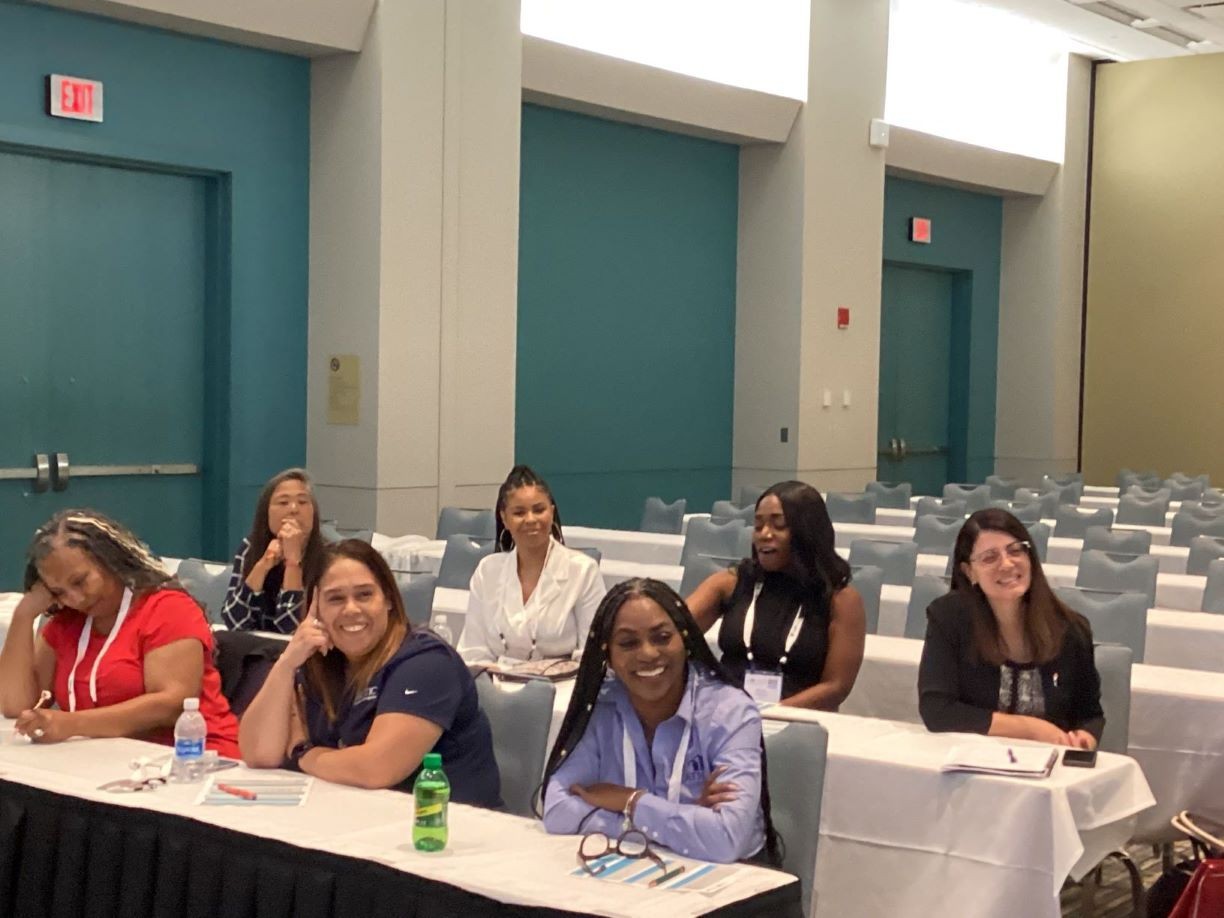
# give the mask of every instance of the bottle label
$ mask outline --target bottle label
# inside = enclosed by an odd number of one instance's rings
[[[175,757],[180,759],[185,758],[199,758],[203,756],[204,750],[204,738],[193,739],[183,738],[175,740]]]
[[[416,812],[416,819],[434,816],[439,814],[443,811],[445,804],[439,803],[435,804],[418,805]]]

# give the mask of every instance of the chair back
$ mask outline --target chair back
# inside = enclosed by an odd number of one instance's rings
[[[684,530],[683,521],[688,501],[682,498],[670,504],[664,503],[661,498],[652,496],[645,499],[639,531],[669,534],[679,534]]]
[[[465,535],[455,534],[447,538],[436,581],[438,587],[467,590],[470,586],[470,581],[480,561],[494,551],[494,541],[477,542]]]
[[[447,506],[442,508],[439,517],[435,539],[444,541],[453,535],[465,535],[473,539],[494,539],[496,534],[494,511],[489,509],[473,509]]]
[[[1191,540],[1187,562],[1186,573],[1193,575],[1206,575],[1211,562],[1224,556],[1224,538],[1209,536],[1198,536]]]
[[[751,524],[755,515],[755,505],[751,504],[743,507],[737,506],[729,501],[715,501],[712,506],[710,516],[712,522],[723,523],[733,520],[739,520]]]
[[[219,629],[213,632],[214,646],[214,662],[221,680],[221,690],[235,716],[240,718],[258,693],[273,666],[288,645],[289,637],[248,631],[234,631]]]
[[[683,567],[683,575],[680,587],[680,595],[686,599],[709,577],[716,573],[726,570],[740,561],[742,557],[723,556],[719,557],[702,554],[696,554],[689,557]]]
[[[909,509],[912,501],[912,485],[907,482],[895,483],[876,481],[871,481],[865,487],[865,492],[873,494],[877,497],[877,508],[902,509]]]
[[[985,478],[985,483],[989,487],[992,498],[999,500],[1012,500],[1019,485],[1019,480],[997,475],[990,475]]]
[[[1047,523],[1039,521],[1025,526],[1039,559],[1045,564],[1048,554],[1048,547],[1051,534],[1051,528]]]
[[[1116,480],[1120,494],[1126,493],[1129,488],[1137,485],[1152,488],[1159,487],[1162,483],[1162,477],[1154,470],[1134,471],[1124,468],[1119,473]]]
[[[877,496],[869,492],[859,493],[827,492],[824,498],[829,515],[832,522],[876,524]]]
[[[990,486],[986,484],[950,483],[944,486],[942,495],[945,500],[964,501],[967,514],[988,507],[992,496]]]
[[[1097,643],[1094,648],[1095,665],[1101,682],[1101,705],[1106,720],[1099,746],[1103,751],[1127,756],[1129,747],[1129,722],[1130,718],[1132,654],[1128,647],[1107,643]]]
[[[1139,555],[1150,554],[1152,535],[1148,530],[1135,530],[1115,529],[1098,526],[1087,526],[1083,539],[1082,550],[1096,549],[1105,551]]]
[[[707,519],[692,518],[686,528],[680,562],[682,566],[687,566],[689,559],[702,554],[721,558],[735,557],[740,543],[740,535],[746,528],[744,521],[737,519],[720,524]]]
[[[1136,592],[1143,594],[1147,602],[1146,609],[1155,606],[1155,601],[1158,567],[1158,559],[1150,555],[1137,556],[1106,552],[1094,549],[1081,552],[1075,585],[1095,590]]]
[[[1076,506],[1064,503],[1056,509],[1054,535],[1060,538],[1083,539],[1088,526],[1109,528],[1113,522],[1114,512],[1108,508],[1101,508],[1093,510],[1082,510]]]
[[[917,545],[914,541],[902,542],[868,539],[856,539],[851,542],[849,560],[851,567],[875,566],[883,570],[883,583],[908,587],[915,577],[918,549]]]
[[[1224,516],[1224,503],[1213,503],[1200,500],[1183,500],[1179,507],[1179,512],[1188,513],[1197,519],[1204,520],[1212,520]]]
[[[1165,526],[1169,503],[1169,497],[1161,495],[1145,497],[1129,491],[1119,498],[1115,523],[1121,525]]]
[[[736,503],[740,506],[755,506],[766,489],[763,487],[755,485],[741,485],[738,490]]]
[[[1172,495],[1170,489],[1164,486],[1163,482],[1157,482],[1153,484],[1140,483],[1131,485],[1119,495],[1128,494],[1145,499],[1156,499],[1171,500]]]
[[[438,577],[432,574],[415,574],[409,579],[401,579],[397,577],[400,594],[403,600],[408,618],[414,628],[426,627],[430,621]]]
[[[865,565],[852,568],[852,578],[851,583],[861,596],[865,612],[867,633],[878,633],[878,626],[882,587],[884,580],[884,571],[876,565]]]
[[[1164,480],[1164,487],[1170,491],[1171,500],[1183,501],[1188,500],[1200,500],[1207,486],[1207,481],[1201,478],[1180,480],[1174,477]]]
[[[1039,501],[1020,502],[1016,501],[998,500],[992,502],[992,506],[1008,511],[1025,525],[1040,522],[1042,518],[1042,507]]]
[[[207,562],[200,559],[188,558],[181,561],[176,573],[178,581],[202,608],[208,621],[212,624],[222,624],[221,611],[225,599],[232,570],[224,564]]]
[[[1224,515],[1207,519],[1201,519],[1191,513],[1179,511],[1173,517],[1171,525],[1170,545],[1182,547],[1188,547],[1193,539],[1198,536],[1211,536],[1224,537]]]
[[[1025,488],[1017,488],[1015,495],[1015,502],[1022,504],[1036,503],[1040,506],[1042,519],[1054,519],[1056,509],[1060,502],[1058,493],[1054,491],[1039,492]]]
[[[914,507],[915,519],[926,516],[936,516],[950,519],[957,517],[964,518],[968,512],[966,502],[961,500],[925,496],[919,498]]]
[[[1084,476],[1082,472],[1067,472],[1053,475],[1043,475],[1043,485],[1047,484],[1058,487],[1064,487],[1075,484],[1083,485],[1084,481]]]
[[[946,555],[951,552],[957,536],[965,521],[961,518],[948,518],[933,516],[915,517],[914,539],[920,553]]]
[[[1224,559],[1220,559],[1210,562],[1208,567],[1201,611],[1215,613],[1224,613]]]
[[[1143,662],[1145,653],[1148,605],[1146,596],[1139,593],[1084,589],[1079,587],[1060,586],[1054,588],[1055,594],[1072,609],[1085,617],[1091,624],[1095,642],[1118,644],[1131,648],[1134,662]]]
[[[827,753],[827,731],[817,723],[791,722],[782,729],[765,736],[764,743],[767,760],[772,820],[776,831],[783,839],[785,848],[782,869],[799,877],[801,885],[802,915],[813,914],[815,871]]]
[[[568,546],[579,552],[592,558],[598,564],[602,564],[602,551],[598,547],[592,546]]]
[[[487,674],[476,679],[480,706],[490,722],[494,753],[501,779],[501,796],[507,811],[515,815],[534,818],[533,802],[541,785],[544,768],[555,693],[554,685],[544,680],[532,680],[512,689],[500,689]]]
[[[1076,482],[1066,485],[1058,485],[1046,476],[1043,480],[1041,489],[1042,493],[1053,493],[1057,495],[1057,503],[1062,504],[1078,504],[1082,498],[1083,484]]]
[[[1218,488],[1212,487],[1207,487],[1204,492],[1201,501],[1204,505],[1212,505],[1214,506],[1224,504],[1224,491]]]
[[[921,640],[925,637],[927,620],[926,611],[931,603],[950,591],[949,578],[923,574],[915,576],[907,606],[904,637]]]

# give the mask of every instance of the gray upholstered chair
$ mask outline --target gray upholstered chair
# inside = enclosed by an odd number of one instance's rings
[[[501,689],[486,675],[476,679],[480,706],[488,718],[492,731],[493,749],[501,779],[501,796],[509,813],[529,818],[534,817],[533,804],[542,781],[555,694],[555,687],[547,681],[533,680],[511,691]]]
[[[862,599],[866,620],[866,633],[877,633],[884,573],[883,569],[874,565],[852,566],[852,578],[851,585],[855,587]]]
[[[856,539],[851,542],[849,560],[851,567],[877,566],[883,571],[883,583],[909,587],[915,575],[918,546],[913,540],[904,542],[869,539]]]
[[[493,553],[495,547],[492,540],[477,542],[465,535],[455,534],[447,539],[437,576],[437,587],[468,590],[471,578],[480,560]]]
[[[1095,590],[1139,592],[1145,596],[1148,608],[1154,607],[1158,568],[1158,559],[1150,555],[1137,556],[1106,552],[1094,549],[1081,552],[1075,585]]]
[[[1099,746],[1101,751],[1124,755],[1128,755],[1131,696],[1131,670],[1133,659],[1129,648],[1118,644],[1098,643],[1094,648],[1095,664],[1101,680],[1101,702],[1106,721]]]
[[[1018,488],[1015,495],[1015,503],[1022,504],[1027,504],[1035,502],[1041,506],[1041,519],[1054,519],[1056,509],[1060,502],[1058,493],[1052,491],[1040,492],[1025,488]]]
[[[1165,480],[1163,484],[1170,492],[1171,501],[1200,500],[1208,484],[1205,476],[1197,478],[1183,478],[1171,477]]]
[[[1123,525],[1165,526],[1169,505],[1169,498],[1164,495],[1156,495],[1149,497],[1143,497],[1133,492],[1128,492],[1119,498],[1115,524]]]
[[[181,560],[176,573],[176,578],[201,607],[210,623],[215,624],[222,624],[221,611],[226,595],[231,574],[230,567],[220,562],[208,562],[193,558]]]
[[[877,496],[869,492],[857,493],[829,492],[823,497],[832,523],[851,523],[876,524]]]
[[[1083,482],[1075,482],[1065,485],[1057,485],[1048,476],[1043,479],[1041,491],[1045,493],[1053,493],[1058,495],[1058,504],[1078,504],[1082,498],[1083,490]]]
[[[802,915],[815,914],[815,874],[828,738],[825,728],[816,723],[792,722],[780,730],[767,732],[764,742],[767,759],[772,821],[777,832],[785,841],[782,869],[799,877],[801,885]]]
[[[943,487],[942,495],[945,500],[956,500],[964,502],[967,514],[988,507],[993,494],[988,484],[948,483]]]
[[[689,597],[701,583],[714,574],[727,569],[743,558],[728,556],[714,556],[703,554],[694,554],[687,558],[683,566],[683,575],[680,587],[680,595],[685,598]]]
[[[475,539],[483,539],[492,540],[495,536],[495,524],[494,511],[487,509],[471,509],[455,507],[443,507],[440,513],[436,533],[436,540],[446,540],[453,535],[465,535]]]
[[[1085,531],[1083,539],[1082,550],[1098,549],[1104,551],[1138,555],[1149,554],[1151,549],[1152,535],[1150,531],[1140,530],[1114,529],[1098,526],[1088,526]]]
[[[1051,534],[1051,528],[1046,522],[1038,522],[1025,525],[1031,541],[1039,559],[1045,564],[1048,557],[1048,547]]]
[[[1074,484],[1084,485],[1084,476],[1082,472],[1065,472],[1052,475],[1048,474],[1043,476],[1043,484],[1048,483],[1055,486],[1064,487]]]
[[[949,578],[921,574],[914,577],[906,613],[904,637],[914,639],[924,639],[926,632],[926,610],[933,601],[948,593],[950,589]]]
[[[965,521],[960,518],[946,518],[934,516],[915,517],[914,539],[920,553],[946,555],[951,551],[959,532]]]
[[[667,534],[679,534],[684,530],[683,521],[687,505],[686,499],[682,498],[670,504],[664,503],[661,498],[652,496],[645,499],[641,522],[639,527],[640,531]]]
[[[1129,488],[1136,485],[1151,487],[1159,487],[1163,480],[1159,474],[1153,470],[1135,471],[1124,468],[1119,473],[1116,480],[1120,494],[1126,493]]]
[[[877,508],[904,509],[909,509],[912,501],[912,486],[909,482],[894,483],[874,481],[867,483],[865,492],[875,494],[877,498]]]
[[[999,500],[1010,500],[1014,498],[1016,489],[1020,486],[1020,480],[998,475],[990,475],[985,478],[985,483],[990,489],[992,498]]]
[[[945,518],[965,517],[969,513],[965,501],[953,499],[925,496],[919,498],[914,505],[915,519],[925,516],[937,516]]]
[[[1080,587],[1058,586],[1053,590],[1063,602],[1088,619],[1093,631],[1094,640],[1099,643],[1121,644],[1132,650],[1134,662],[1143,662],[1145,652],[1148,606],[1147,597],[1142,593],[1087,589]]]
[[[1186,570],[1187,574],[1203,576],[1207,574],[1210,564],[1215,560],[1224,556],[1224,538],[1203,535],[1195,537],[1190,543]]]
[[[738,497],[736,503],[740,506],[755,506],[766,489],[755,485],[743,485],[739,488]]]
[[[1211,562],[1208,566],[1201,610],[1205,612],[1224,613],[1224,559],[1219,559]]]
[[[1190,513],[1177,512],[1173,517],[1171,525],[1170,545],[1187,548],[1196,536],[1213,536],[1224,537],[1224,516],[1201,519]]]
[[[755,514],[755,505],[738,506],[729,501],[715,501],[711,507],[710,518],[712,522],[721,524],[734,520],[738,520],[748,524],[753,522]]]
[[[1060,538],[1083,539],[1085,531],[1089,526],[1109,528],[1113,522],[1114,512],[1108,508],[1082,510],[1075,505],[1063,504],[1056,509],[1054,535]]]
[[[1006,510],[1024,524],[1037,523],[1042,519],[1042,505],[1036,501],[1022,503],[1017,501],[995,500],[990,505],[995,508]]]
[[[432,615],[433,603],[438,577],[432,574],[416,574],[410,579],[399,579],[399,589],[409,619],[414,628],[427,626]]]
[[[722,524],[700,518],[692,518],[686,530],[681,555],[681,565],[685,567],[689,558],[704,555],[722,558],[737,557],[741,534],[747,528],[742,520],[735,519]]]

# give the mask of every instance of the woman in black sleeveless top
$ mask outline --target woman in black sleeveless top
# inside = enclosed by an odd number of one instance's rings
[[[850,584],[850,565],[836,553],[833,528],[819,491],[801,482],[789,481],[773,485],[758,499],[754,521],[753,556],[732,569],[712,575],[697,588],[686,602],[705,631],[721,618],[719,641],[724,667],[760,701],[835,711],[851,690],[862,661],[865,638],[865,615],[860,595]]]

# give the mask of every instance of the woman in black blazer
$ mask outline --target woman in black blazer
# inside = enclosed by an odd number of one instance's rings
[[[1088,622],[1056,598],[1047,582],[1025,527],[1011,514],[996,508],[974,512],[960,531],[954,548],[952,592],[931,603],[918,680],[920,714],[928,729],[937,732],[972,732],[1091,749],[1097,747],[1105,721],[1100,702],[1100,681],[1094,663],[1092,635]]]

